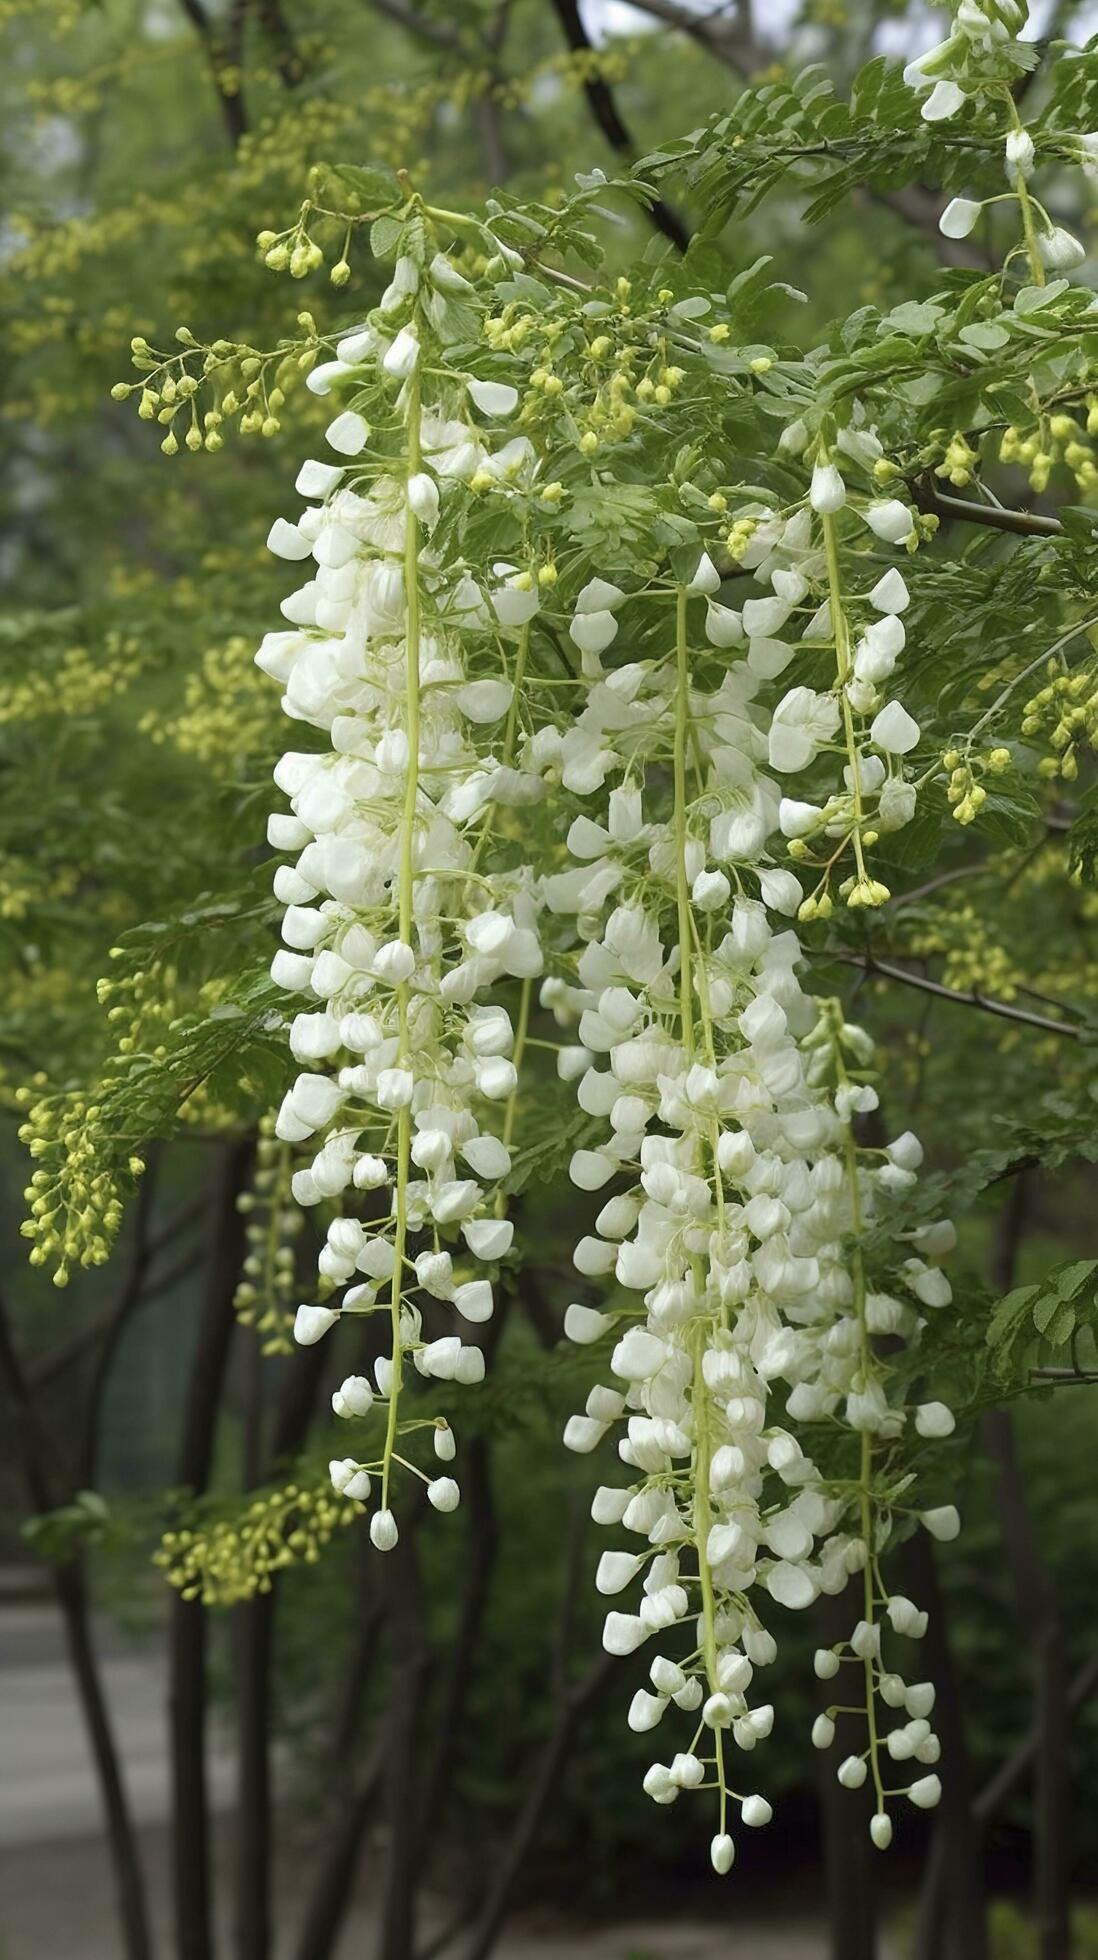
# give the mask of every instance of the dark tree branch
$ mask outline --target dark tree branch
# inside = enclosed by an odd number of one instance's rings
[[[207,1676],[207,1616],[202,1602],[173,1596],[169,1625],[169,1721],[171,1745],[173,1831],[172,1840],[176,1925],[180,1960],[213,1960],[206,1752]],[[251,1169],[251,1141],[230,1145],[221,1160],[213,1202],[206,1285],[185,1399],[176,1476],[177,1484],[197,1496],[205,1491],[210,1477],[221,1401],[235,1321],[233,1299],[244,1250],[243,1221],[235,1203]]]
[[[257,13],[259,21],[275,52],[275,65],[283,86],[289,89],[295,88],[303,80],[305,68],[291,28],[281,7],[280,0],[257,0]]]
[[[377,1571],[376,1554],[360,1533],[357,1596],[358,1630],[336,1705],[330,1749],[332,1788],[337,1800],[334,1813],[324,1832],[323,1853],[295,1948],[296,1960],[332,1960],[355,1877],[362,1837],[381,1789],[385,1762],[385,1736],[374,1742],[365,1769],[356,1780],[352,1773],[357,1752],[364,1695],[374,1669],[384,1614],[374,1584]]]
[[[149,1271],[157,1256],[202,1215],[206,1208],[205,1197],[181,1205],[158,1232],[149,1232],[144,1274],[139,1292],[139,1304],[143,1305],[172,1288],[192,1267],[195,1257],[190,1251],[161,1274]],[[77,1363],[102,1339],[109,1334],[119,1309],[116,1301],[65,1340],[28,1365],[27,1374],[32,1391],[39,1391]]]
[[[129,1320],[140,1302],[146,1273],[152,1254],[152,1244],[149,1230],[155,1201],[161,1149],[158,1145],[151,1148],[134,1209],[129,1271],[95,1357],[88,1388],[76,1458],[76,1481],[80,1487],[94,1485],[97,1465],[99,1426],[102,1403],[111,1368]]]
[[[981,1841],[972,1799],[971,1770],[964,1721],[963,1701],[948,1635],[946,1609],[931,1538],[919,1530],[904,1545],[901,1557],[909,1592],[926,1607],[930,1619],[923,1647],[926,1671],[936,1690],[935,1725],[942,1748],[943,1805],[937,1819],[920,1897],[915,1949],[916,1960],[986,1960],[988,1944]]]
[[[671,0],[628,0],[631,6],[695,41],[719,61],[741,75],[749,73],[752,52],[749,38],[745,37],[737,21],[728,19],[726,9],[718,14],[702,14]]]
[[[451,1644],[441,1709],[432,1719],[434,1746],[422,1807],[424,1834],[437,1833],[446,1810],[482,1624],[498,1548],[498,1525],[492,1489],[490,1453],[484,1435],[476,1435],[467,1449],[462,1477],[462,1509],[468,1513],[468,1525],[465,1582],[459,1622]]]
[[[603,1653],[581,1680],[569,1689],[557,1710],[556,1721],[539,1758],[511,1832],[497,1862],[462,1960],[487,1960],[493,1950],[511,1902],[515,1888],[554,1789],[572,1739],[583,1712],[608,1681],[618,1664],[614,1657]]]
[[[152,1951],[144,1884],[133,1821],[123,1778],[121,1762],[94,1646],[84,1562],[78,1553],[50,1567],[50,1577],[62,1617],[67,1645],[102,1800],[126,1960],[151,1960]],[[43,1427],[15,1343],[6,1307],[0,1298],[0,1380],[4,1383],[14,1416],[14,1440],[33,1507],[39,1514],[54,1509],[58,1498],[53,1473],[58,1453]]]
[[[429,1662],[417,1542],[418,1527],[427,1506],[419,1490],[400,1518],[400,1540],[385,1557],[384,1572],[390,1658],[386,1705],[384,1778],[388,1840],[376,1960],[414,1960],[416,1911],[423,1843],[418,1767],[418,1749],[424,1685]]]
[[[227,88],[223,71],[226,66],[240,66],[246,0],[234,0],[223,36],[201,0],[178,0],[199,37],[231,147],[236,150],[248,126],[242,87]]]
[[[630,162],[635,158],[636,150],[631,135],[618,110],[612,90],[601,76],[592,73],[583,81],[583,92],[593,119],[612,149]],[[594,51],[581,16],[578,0],[551,0],[570,50],[584,56]],[[690,239],[689,231],[678,214],[659,198],[646,210],[649,221],[681,252],[685,251]]]
[[[986,1449],[996,1467],[995,1496],[1004,1553],[1012,1581],[1017,1619],[1027,1638],[1034,1670],[1034,1913],[1040,1960],[1063,1960],[1070,1950],[1068,1789],[1069,1772],[1063,1626],[1054,1584],[1046,1566],[1027,1506],[1023,1474],[1017,1456],[1013,1424],[1008,1410],[994,1410],[983,1418],[981,1430]],[[1018,1180],[1000,1216],[992,1257],[992,1280],[998,1292],[1007,1292],[1014,1283],[1019,1248],[1030,1216],[1032,1179]]]
[[[460,36],[454,27],[421,12],[405,0],[372,0],[377,10],[409,31],[437,46],[456,52],[461,46]]]
[[[1068,1038],[1081,1039],[1088,1033],[1086,1029],[995,1000],[976,992],[953,989],[929,977],[878,959],[872,952],[862,953],[835,951],[827,956],[863,969],[867,976],[893,980],[952,1003],[973,1006],[996,1016]]]
[[[1058,519],[1038,513],[1008,509],[995,504],[985,504],[949,496],[939,490],[932,476],[925,475],[915,480],[911,487],[920,509],[943,517],[991,528],[1011,534],[1041,537],[1063,536],[1063,528]]]
[[[834,1759],[864,1746],[864,1723],[850,1713],[840,1713],[836,1720],[837,1746],[819,1756],[818,1785],[830,1960],[876,1960],[878,1907],[874,1852],[869,1835],[869,1819],[873,1805],[866,1791],[846,1793],[836,1781]],[[822,1595],[814,1610],[818,1639],[824,1647],[849,1637],[849,1606],[843,1595]],[[821,1688],[821,1708],[834,1698],[833,1689]]]

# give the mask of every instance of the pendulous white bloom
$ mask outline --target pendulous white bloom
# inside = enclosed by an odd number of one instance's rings
[[[371,452],[371,424],[356,406],[335,416],[327,441],[354,469],[307,462],[297,478],[301,495],[317,499],[293,523],[277,520],[268,543],[280,558],[313,560],[313,574],[282,606],[293,632],[268,635],[256,659],[281,684],[286,715],[320,730],[328,746],[287,752],[274,774],[290,812],[272,819],[272,842],[293,855],[275,874],[275,891],[287,907],[272,976],[296,1000],[289,1047],[302,1068],[278,1111],[275,1134],[314,1153],[293,1178],[297,1203],[340,1202],[320,1254],[321,1301],[298,1309],[296,1338],[315,1343],[344,1315],[382,1313],[391,1339],[376,1365],[377,1394],[362,1376],[348,1376],[332,1398],[335,1414],[352,1421],[379,1407],[384,1438],[377,1461],[353,1466],[346,1488],[365,1498],[376,1475],[380,1505],[370,1529],[379,1550],[397,1542],[389,1491],[404,1421],[399,1403],[405,1371],[471,1384],[484,1376],[483,1350],[454,1336],[424,1334],[422,1296],[441,1302],[462,1323],[485,1323],[494,1310],[491,1268],[509,1253],[514,1235],[499,1188],[512,1163],[504,1138],[522,1053],[508,1006],[487,996],[501,982],[512,1001],[540,975],[539,898],[531,871],[490,847],[497,800],[529,801],[545,794],[541,773],[522,770],[515,743],[514,688],[482,587],[466,565],[443,567],[430,544],[445,498],[481,470],[506,500],[531,448],[524,441],[496,452],[468,418],[468,402],[493,417],[512,412],[518,393],[506,382],[425,379],[433,348],[430,294],[470,283],[437,254],[425,281],[415,260],[400,258],[374,323],[343,338],[318,393],[353,375],[357,402],[403,430],[403,453]],[[446,1475],[428,1484],[435,1510],[455,1509],[459,1486]],[[454,1442],[448,1426],[435,1430],[435,1453],[447,1462]],[[370,1223],[354,1215],[363,1193]],[[530,616],[524,591],[518,630]]]

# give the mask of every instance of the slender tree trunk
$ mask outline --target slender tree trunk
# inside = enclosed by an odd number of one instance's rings
[[[874,1861],[881,1856],[873,1848],[869,1833],[871,1806],[869,1791],[851,1792],[838,1785],[836,1765],[849,1753],[859,1753],[865,1742],[856,1717],[839,1715],[836,1719],[836,1742],[820,1756],[819,1785],[830,1960],[877,1960],[877,1905]],[[849,1615],[844,1595],[822,1597],[818,1604],[821,1644],[827,1646],[849,1637]],[[825,1687],[821,1702],[825,1707],[833,1697]]]
[[[936,1692],[934,1724],[940,1739],[943,1801],[936,1821],[920,1903],[914,1960],[987,1960],[987,1929],[981,1833],[975,1813],[961,1699],[948,1639],[945,1610],[931,1541],[927,1533],[918,1530],[902,1549],[911,1595],[929,1611],[928,1631],[920,1649]]]
[[[326,1837],[324,1861],[321,1874],[311,1896],[296,1948],[297,1960],[331,1960],[353,1888],[362,1837],[383,1782],[385,1757],[383,1747],[376,1748],[359,1787],[345,1799]]]
[[[428,1661],[416,1536],[422,1510],[418,1507],[400,1519],[400,1542],[386,1557],[385,1572],[390,1643],[390,1665],[385,1744],[385,1783],[388,1842],[377,1960],[414,1960],[417,1898],[422,1844],[418,1766],[419,1718],[423,1683]]]
[[[237,1609],[235,1633],[238,1766],[236,1836],[236,1950],[239,1960],[267,1960],[271,1941],[270,1886],[272,1835],[272,1798],[270,1764],[270,1703],[276,1592],[273,1586],[270,1592],[260,1593]]]
[[[172,1769],[172,1851],[178,1960],[213,1960],[215,1945],[212,1917],[206,1751],[208,1629],[206,1611],[200,1601],[174,1596],[169,1629],[169,1723]],[[244,1249],[243,1224],[235,1202],[249,1172],[251,1142],[230,1146],[221,1160],[212,1212],[206,1284],[185,1401],[176,1482],[195,1496],[206,1491],[211,1473],[219,1412],[235,1322],[232,1302]]]
[[[463,1474],[463,1508],[467,1508],[469,1520],[464,1593],[460,1619],[450,1647],[441,1709],[432,1721],[433,1753],[423,1801],[423,1827],[429,1842],[438,1835],[444,1816],[460,1747],[463,1719],[474,1669],[498,1542],[497,1522],[492,1490],[490,1454],[484,1436],[475,1436],[468,1449]]]
[[[151,1960],[152,1951],[143,1874],[119,1754],[94,1645],[84,1562],[77,1557],[50,1568],[50,1576],[64,1624],[65,1636],[102,1802],[126,1960]],[[0,1378],[5,1382],[14,1414],[14,1436],[32,1503],[38,1514],[55,1508],[52,1468],[57,1455],[43,1429],[13,1339],[6,1309],[0,1300]]]
[[[490,1886],[480,1904],[462,1960],[486,1960],[496,1947],[520,1876],[564,1764],[573,1735],[586,1707],[605,1685],[612,1673],[620,1676],[620,1663],[614,1656],[602,1655],[582,1680],[568,1689],[558,1707],[557,1720],[526,1785],[526,1792],[509,1835],[494,1866]]]
[[[1069,1960],[1071,1949],[1069,1882],[1070,1858],[1068,1727],[1067,1687],[1062,1623],[1053,1583],[1044,1564],[1026,1502],[1024,1479],[1017,1456],[1013,1422],[1008,1410],[996,1410],[985,1416],[982,1429],[987,1451],[996,1466],[995,1494],[1005,1555],[1010,1569],[1019,1623],[1028,1635],[1034,1670],[1034,1911],[1040,1960]],[[1029,1214],[1033,1180],[1028,1172],[1017,1177],[1002,1213],[992,1257],[992,1278],[1000,1293],[1013,1285],[1017,1254]]]
[[[238,1960],[267,1960],[271,1946],[271,1872],[274,1832],[271,1762],[272,1684],[279,1578],[273,1576],[270,1589],[241,1605],[234,1616],[238,1763],[236,1841],[235,1943]],[[245,1488],[255,1488],[270,1474],[276,1462],[294,1457],[300,1450],[311,1419],[317,1382],[325,1358],[312,1349],[292,1356],[275,1416],[269,1454],[265,1446],[264,1403],[265,1368],[259,1342],[251,1335],[247,1352],[246,1412],[243,1467]]]

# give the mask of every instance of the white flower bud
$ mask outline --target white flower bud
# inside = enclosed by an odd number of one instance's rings
[[[810,504],[817,513],[823,515],[833,514],[843,507],[846,501],[846,486],[840,473],[833,463],[821,461],[816,463],[813,472],[809,495]]]
[[[773,1814],[772,1807],[768,1800],[759,1795],[749,1795],[743,1799],[741,1807],[741,1816],[745,1825],[755,1828],[764,1826],[771,1821]]]
[[[294,1323],[294,1339],[300,1346],[313,1345],[323,1337],[338,1320],[339,1314],[329,1308],[311,1305],[300,1305],[297,1310]]]
[[[921,1521],[932,1537],[941,1542],[950,1542],[958,1537],[960,1529],[960,1520],[957,1508],[953,1505],[945,1505],[919,1513]]]
[[[428,1499],[435,1510],[445,1513],[454,1511],[458,1506],[460,1499],[459,1486],[452,1477],[440,1477],[429,1481],[427,1488]]]
[[[731,1869],[735,1855],[735,1846],[733,1838],[728,1833],[720,1833],[712,1838],[710,1849],[711,1865],[717,1875],[726,1875]]]
[[[834,1740],[835,1732],[835,1724],[833,1718],[821,1712],[814,1720],[811,1732],[812,1745],[819,1750],[824,1750],[830,1747]]]
[[[371,1542],[378,1551],[389,1551],[395,1547],[399,1535],[396,1520],[391,1509],[386,1508],[378,1511],[371,1516],[369,1529]]]
[[[953,198],[943,211],[939,220],[939,229],[943,236],[952,239],[963,239],[969,235],[978,221],[983,209],[982,203],[964,198]]]

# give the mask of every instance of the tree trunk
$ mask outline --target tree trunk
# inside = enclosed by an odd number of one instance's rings
[[[829,1945],[832,1960],[877,1960],[877,1911],[874,1861],[880,1856],[873,1847],[868,1829],[872,1807],[869,1786],[863,1791],[848,1791],[837,1784],[836,1767],[848,1753],[860,1753],[865,1741],[858,1717],[841,1715],[836,1718],[836,1740],[828,1750],[821,1753],[819,1782]],[[844,1595],[821,1597],[818,1606],[821,1645],[827,1646],[849,1637],[849,1618]],[[821,1705],[827,1706],[832,1698],[825,1686]]]
[[[235,1941],[238,1960],[267,1960],[271,1945],[271,1865],[274,1836],[271,1766],[271,1695],[279,1577],[272,1576],[271,1589],[242,1604],[234,1614],[238,1768],[236,1835]],[[288,1365],[274,1421],[269,1453],[265,1449],[264,1394],[266,1375],[259,1340],[252,1334],[248,1350],[243,1473],[246,1489],[260,1485],[278,1462],[297,1456],[308,1430],[324,1356],[313,1349],[295,1353]]]
[[[995,1495],[1004,1550],[1011,1576],[1018,1622],[1027,1633],[1034,1666],[1034,1847],[1033,1902],[1040,1960],[1068,1960],[1071,1952],[1069,1883],[1070,1865],[1070,1829],[1068,1811],[1068,1713],[1063,1631],[1055,1590],[1045,1566],[1026,1503],[1024,1480],[1016,1451],[1013,1422],[1008,1410],[994,1410],[983,1419],[982,1432],[987,1450],[996,1466]],[[1018,1176],[1000,1218],[992,1259],[992,1279],[998,1291],[1007,1292],[1013,1284],[1017,1254],[1029,1213],[1033,1179],[1027,1172]]]
[[[144,1882],[120,1759],[94,1647],[83,1560],[77,1557],[50,1568],[50,1576],[64,1624],[66,1641],[102,1801],[126,1960],[151,1960],[152,1951]],[[14,1414],[14,1439],[33,1507],[38,1514],[50,1512],[59,1500],[54,1490],[50,1467],[57,1455],[44,1431],[15,1345],[4,1302],[0,1299],[0,1377],[5,1383]]]
[[[207,1671],[207,1613],[201,1602],[176,1596],[172,1605],[169,1633],[169,1723],[172,1769],[172,1855],[177,1938],[180,1960],[213,1960],[215,1945],[212,1920],[209,1844],[209,1810],[206,1765]],[[224,1154],[214,1197],[205,1290],[184,1406],[176,1482],[193,1495],[202,1495],[209,1483],[220,1406],[234,1327],[233,1298],[244,1249],[243,1222],[235,1204],[251,1164],[251,1142],[231,1145]]]
[[[428,1661],[416,1537],[421,1507],[400,1518],[400,1541],[385,1561],[390,1649],[390,1667],[385,1744],[385,1781],[388,1842],[377,1960],[414,1960],[417,1897],[421,1855],[418,1761],[419,1721],[422,1687]]]
[[[929,1613],[929,1625],[921,1649],[929,1676],[936,1689],[934,1725],[940,1739],[943,1800],[936,1821],[920,1902],[914,1960],[987,1960],[987,1929],[981,1833],[975,1814],[961,1699],[947,1634],[945,1611],[931,1539],[919,1530],[903,1547],[903,1565],[911,1594]]]
[[[270,1882],[272,1831],[272,1800],[270,1766],[270,1699],[276,1590],[258,1594],[237,1609],[235,1633],[238,1764],[236,1836],[236,1950],[240,1960],[267,1960],[271,1941]]]

